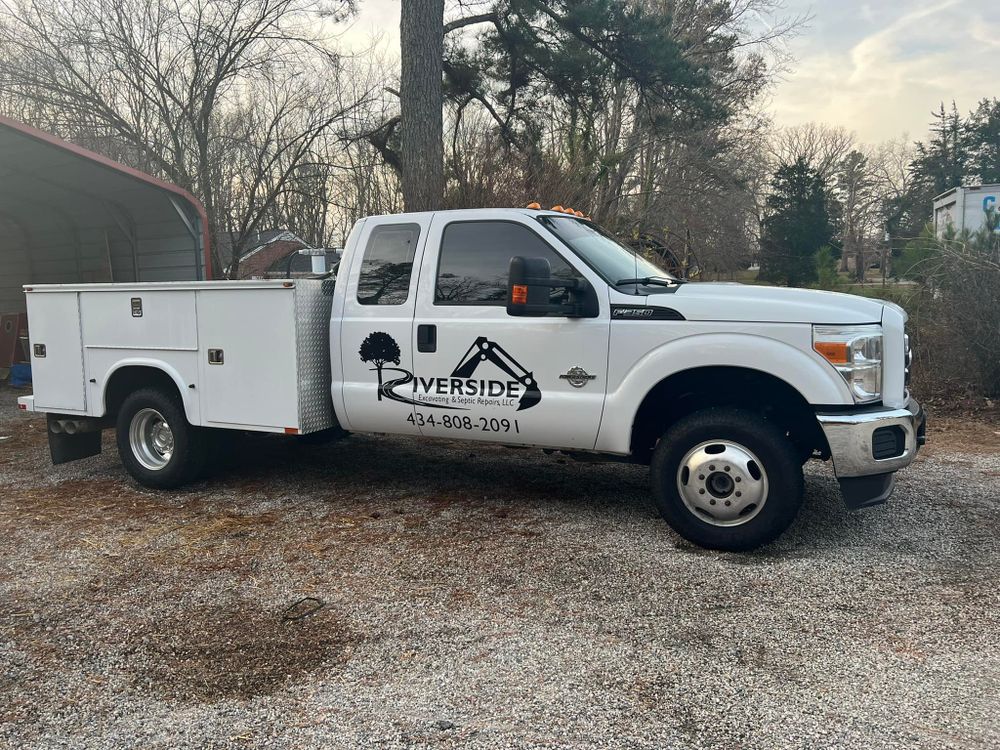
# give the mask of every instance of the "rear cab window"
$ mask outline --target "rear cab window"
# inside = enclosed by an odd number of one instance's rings
[[[365,247],[358,279],[357,300],[360,305],[403,305],[408,300],[415,253],[420,233],[420,226],[414,223],[380,225],[372,229]]]
[[[524,225],[510,221],[468,221],[448,223],[443,232],[434,293],[434,304],[442,306],[453,305],[506,306],[508,269],[511,258],[515,256],[542,257],[549,261],[553,277],[563,279],[581,279],[581,275],[548,245],[540,236]],[[555,304],[568,300],[568,289],[552,289],[551,299]]]

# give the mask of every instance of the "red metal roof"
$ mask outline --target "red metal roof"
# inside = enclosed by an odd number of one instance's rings
[[[126,176],[152,187],[173,194],[182,199],[193,207],[200,218],[205,272],[205,279],[212,279],[211,252],[208,218],[203,205],[194,195],[178,186],[117,162],[107,157],[10,118],[0,115],[0,127],[7,128],[42,143]]]

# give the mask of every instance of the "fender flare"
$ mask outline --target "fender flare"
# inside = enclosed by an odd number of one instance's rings
[[[633,365],[614,390],[607,393],[603,418],[596,446],[598,451],[627,455],[631,448],[631,431],[640,407],[652,389],[669,377],[684,371],[706,367],[735,367],[759,371],[783,381],[797,392],[811,405],[853,405],[854,402],[846,383],[834,369],[822,359],[784,341],[756,334],[730,333],[704,333],[673,339],[650,351]]]
[[[117,372],[126,367],[143,367],[161,371],[174,382],[180,396],[186,417],[191,425],[200,425],[200,412],[199,403],[196,393],[188,387],[186,382],[177,369],[163,360],[146,357],[130,357],[115,362],[113,366],[105,373],[101,389],[101,416],[106,416],[108,407],[107,400],[108,386]]]

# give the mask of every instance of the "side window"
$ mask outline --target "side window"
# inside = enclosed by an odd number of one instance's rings
[[[371,231],[363,257],[359,276],[357,298],[361,305],[400,305],[407,301],[415,251],[420,231],[418,224],[380,225]]]
[[[437,274],[434,304],[439,305],[484,305],[502,306],[506,304],[508,268],[512,256],[543,257],[549,260],[553,277],[565,279],[577,279],[581,276],[557,254],[542,238],[526,227],[512,222],[485,221],[481,222],[458,222],[450,224],[444,230]],[[568,293],[566,289],[552,289],[552,302],[562,302]]]

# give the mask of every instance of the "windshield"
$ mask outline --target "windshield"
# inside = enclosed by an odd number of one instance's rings
[[[612,286],[629,287],[623,291],[642,288],[642,294],[647,294],[668,291],[666,287],[635,283],[626,285],[618,284],[624,280],[651,278],[677,280],[672,275],[618,241],[591,222],[571,217],[544,215],[537,218]]]

